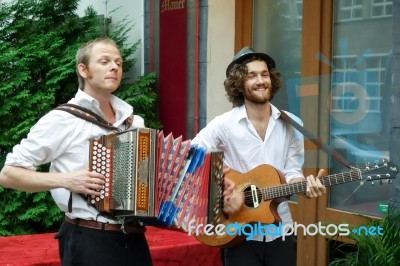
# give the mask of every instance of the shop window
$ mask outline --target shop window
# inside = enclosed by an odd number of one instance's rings
[[[360,8],[361,1],[349,0],[345,1],[334,1],[334,17],[333,40],[333,59],[331,81],[330,140],[331,146],[341,153],[352,165],[361,169],[379,164],[386,160],[390,160],[388,127],[389,113],[387,109],[390,100],[388,92],[391,86],[390,65],[392,41],[391,20],[385,17],[377,18],[373,20],[356,15],[355,10]],[[329,207],[376,216],[382,216],[390,197],[390,186],[385,179],[382,185],[378,182],[373,185],[369,182],[353,182],[332,187],[330,191]],[[388,15],[391,9],[389,1],[372,0],[363,7],[381,7],[381,15]],[[346,170],[343,166],[332,160],[330,169],[334,173],[339,173]],[[365,32],[367,26],[369,31],[362,39],[356,32]],[[362,19],[357,21],[343,20],[350,19]],[[385,27],[389,30],[381,30]]]

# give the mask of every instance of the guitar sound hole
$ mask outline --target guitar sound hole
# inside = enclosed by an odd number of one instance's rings
[[[249,186],[245,188],[243,192],[244,192],[244,205],[251,208],[255,208],[259,206],[262,200],[262,194],[259,188],[257,186],[255,189],[255,193],[253,193],[253,190],[251,186]]]

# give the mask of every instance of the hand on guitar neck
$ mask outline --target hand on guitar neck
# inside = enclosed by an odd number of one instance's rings
[[[322,184],[320,179],[324,174],[324,170],[320,169],[316,178],[312,175],[307,176],[306,178],[307,182],[307,186],[305,194],[307,198],[315,198],[321,196],[326,193],[326,187]],[[304,178],[294,178],[288,183],[292,183],[304,181]]]
[[[225,177],[224,182],[224,190],[223,194],[224,198],[224,207],[223,211],[227,214],[232,214],[240,210],[244,202],[244,197],[243,193],[239,191],[235,188],[236,186],[235,182],[227,177]],[[326,187],[321,183],[320,178],[323,177],[324,171],[325,170],[321,169],[315,178],[313,174],[306,177],[307,183],[307,188],[305,194],[307,198],[315,198],[321,196],[326,193]],[[290,183],[305,181],[303,177],[299,178],[292,179]],[[226,167],[224,170],[225,175],[230,169]]]

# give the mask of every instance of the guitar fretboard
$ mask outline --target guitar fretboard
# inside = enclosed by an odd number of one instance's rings
[[[270,187],[261,189],[263,199],[268,200],[282,197],[286,197],[295,194],[305,194],[307,187],[307,181],[300,181],[302,182],[297,182],[275,186]],[[356,169],[348,172],[330,175],[320,178],[322,184],[327,187],[340,184],[354,181],[361,180],[362,174],[360,169]]]

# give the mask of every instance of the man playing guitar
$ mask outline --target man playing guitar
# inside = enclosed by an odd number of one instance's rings
[[[306,197],[311,198],[320,196],[326,193],[326,188],[321,183],[319,179],[323,174],[323,170],[320,170],[317,177],[311,175],[305,178],[302,172],[302,167],[304,160],[304,150],[303,135],[280,118],[281,112],[270,102],[281,86],[280,74],[276,69],[274,60],[268,55],[264,53],[257,53],[249,47],[245,47],[235,55],[232,62],[228,65],[224,84],[228,99],[235,107],[231,110],[216,117],[193,139],[192,143],[197,143],[211,149],[216,149],[224,151],[224,164],[229,168],[241,173],[246,173],[260,165],[265,164],[271,165],[282,173],[287,183],[297,182],[307,180]],[[282,237],[266,235],[256,235],[249,241],[244,241],[233,247],[224,248],[223,253],[224,261],[226,266],[239,265],[296,265],[296,247],[294,237],[286,237],[283,241]],[[237,188],[237,184],[232,180],[226,177],[224,195],[224,212],[229,215],[239,212],[244,202],[243,194]],[[277,209],[283,225],[293,223],[287,201],[285,201],[280,203]],[[302,123],[299,118],[290,113],[286,112],[293,120]]]

